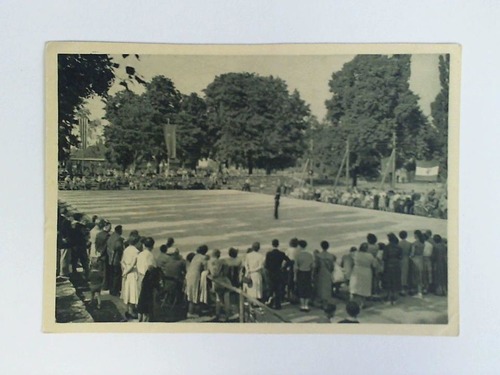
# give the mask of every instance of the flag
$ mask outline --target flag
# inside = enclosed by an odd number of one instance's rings
[[[168,157],[170,159],[176,159],[176,125],[167,124],[165,125],[164,126],[164,134],[167,151]]]
[[[87,148],[88,140],[88,118],[86,117],[79,117],[78,119],[80,134],[81,145],[81,149],[85,150]]]
[[[437,181],[439,170],[439,163],[434,160],[429,161],[416,161],[415,181]]]
[[[381,158],[381,173],[383,174],[388,173],[386,174],[392,173],[394,164],[394,159],[391,153],[391,156],[383,158]]]

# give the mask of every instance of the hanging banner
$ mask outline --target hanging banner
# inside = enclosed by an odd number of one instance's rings
[[[89,121],[87,117],[79,117],[78,119],[80,135],[81,145],[81,149],[86,150],[88,143],[88,125]]]
[[[439,170],[439,165],[437,161],[433,160],[429,161],[416,161],[415,181],[428,181],[432,182],[437,181]]]
[[[387,173],[392,173],[394,165],[394,159],[391,153],[391,156],[387,157],[381,159],[381,173],[383,174]]]
[[[176,159],[176,125],[175,125],[168,124],[164,125],[164,133],[165,141],[168,157],[170,159]]]

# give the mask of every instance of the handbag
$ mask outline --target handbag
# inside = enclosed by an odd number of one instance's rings
[[[345,276],[341,266],[337,264],[335,264],[332,273],[332,282],[335,283],[340,283],[344,282],[345,278]]]
[[[253,285],[253,282],[250,276],[245,275],[244,277],[243,275],[242,282],[243,284],[247,284],[247,285],[250,289]]]

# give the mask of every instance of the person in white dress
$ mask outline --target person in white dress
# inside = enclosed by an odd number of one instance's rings
[[[127,310],[126,317],[128,318],[135,317],[135,307],[138,301],[139,295],[138,284],[137,261],[137,257],[139,253],[138,249],[140,241],[140,237],[135,234],[131,234],[128,241],[130,245],[124,250],[121,262],[123,282],[122,294],[121,297],[123,301],[127,306]]]
[[[246,291],[249,296],[258,299],[262,299],[263,285],[263,281],[262,274],[264,267],[265,259],[263,255],[259,253],[260,247],[260,242],[255,242],[252,246],[252,251],[246,255],[244,266],[246,275],[252,279],[252,283],[251,287],[247,285]]]

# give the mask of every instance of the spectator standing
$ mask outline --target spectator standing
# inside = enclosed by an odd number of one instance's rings
[[[434,266],[435,272],[434,283],[435,289],[434,294],[441,296],[447,296],[447,284],[448,286],[447,277],[447,248],[442,239],[440,235],[434,235],[433,239],[435,244],[433,250],[433,254],[432,258]]]
[[[155,243],[153,238],[148,237],[143,240],[144,249],[138,254],[137,259],[138,287],[139,295],[142,287],[142,282],[144,278],[147,271],[152,268],[156,267],[156,262],[152,253],[153,248]]]
[[[84,271],[84,276],[88,281],[89,273],[89,262],[87,250],[87,247],[89,232],[87,228],[83,222],[83,214],[79,213],[75,213],[73,216],[73,220],[71,224],[71,229],[69,233],[69,239],[71,250],[71,257],[72,271],[73,275],[77,274],[78,263],[81,263]]]
[[[244,261],[245,275],[251,279],[252,283],[246,286],[246,291],[250,297],[257,299],[263,299],[263,275],[265,259],[263,255],[259,253],[260,247],[260,242],[253,242],[250,253],[247,253]]]
[[[332,282],[332,275],[335,265],[336,257],[332,254],[328,252],[329,244],[327,241],[322,241],[320,245],[322,250],[316,257],[316,281],[315,285],[316,289],[316,298],[317,306],[321,306],[328,303],[331,300],[333,287]]]
[[[103,263],[104,265],[108,263],[106,257],[107,259],[107,242],[110,235],[109,233],[111,229],[111,224],[109,221],[103,220],[103,223],[99,222],[100,226],[102,225],[102,230],[96,234],[95,243],[95,254],[97,258],[104,261]],[[103,270],[105,279],[107,279],[107,277],[105,265]],[[107,291],[108,286],[104,284],[104,286]]]
[[[111,295],[118,296],[121,290],[122,272],[120,263],[122,259],[124,248],[124,240],[122,236],[123,231],[121,225],[117,225],[114,231],[108,239],[106,248],[107,256],[107,260],[106,283]]]
[[[225,286],[220,283],[230,285],[230,281],[227,275],[227,270],[225,262],[220,259],[220,249],[214,249],[210,258],[207,264],[208,273],[212,276],[213,284],[212,282],[213,289],[216,295],[216,307],[215,312],[216,316],[216,320],[221,320],[221,315],[222,305],[224,306],[225,320],[226,322],[231,315],[230,292]]]
[[[138,234],[132,233],[128,240],[128,246],[125,248],[121,262],[123,279],[123,286],[121,298],[127,306],[126,318],[136,318],[135,312],[135,308],[138,301],[139,295],[137,267],[137,257],[139,253],[140,242],[140,238]]]
[[[90,231],[89,234],[90,249],[89,254],[91,262],[94,258],[97,258],[96,248],[95,247],[95,243],[96,237],[99,232],[103,230],[104,226],[104,220],[100,220],[98,221],[97,222],[98,218],[95,214],[92,218],[93,226]]]
[[[281,303],[284,295],[285,277],[285,268],[289,261],[289,258],[279,248],[279,242],[277,239],[273,239],[272,244],[273,249],[266,254],[265,267],[268,273],[270,298],[272,298],[272,307],[275,309],[281,309]]]
[[[351,300],[360,299],[360,306],[362,307],[366,298],[371,296],[372,286],[372,270],[377,267],[377,262],[373,255],[367,251],[369,247],[367,243],[361,244],[358,252],[355,252],[353,258],[354,264],[350,280],[349,289],[351,297]]]
[[[152,320],[155,321],[154,316],[156,301],[156,297],[161,287],[161,270],[156,267],[152,267],[147,270],[143,279],[140,293],[137,306],[137,310],[139,315],[139,322],[148,322]]]
[[[432,233],[427,233],[427,232],[423,235],[424,239],[423,260],[423,271],[422,278],[423,290],[423,294],[427,294],[433,282],[432,277],[433,270],[432,269],[432,265],[433,243],[431,237]]]
[[[225,259],[228,271],[228,277],[232,285],[233,286],[239,288],[241,285],[241,278],[240,278],[242,266],[242,260],[238,256],[238,249],[233,248],[231,247],[228,251],[229,258]]]
[[[313,292],[312,287],[314,264],[314,257],[311,253],[307,251],[307,242],[301,239],[298,243],[301,250],[296,256],[295,279],[297,289],[297,293],[300,301],[300,311],[308,312],[310,311],[309,302]]]
[[[387,298],[391,304],[395,304],[397,292],[398,294],[401,289],[401,268],[402,250],[399,245],[398,247],[399,241],[395,234],[389,232],[388,237],[389,243],[385,247],[383,255],[384,267],[384,287],[387,292]]]
[[[172,304],[179,300],[181,296],[183,284],[183,281],[186,275],[186,262],[179,254],[179,250],[174,247],[170,247],[165,250],[165,255],[168,259],[168,261],[164,262],[160,265],[164,278],[164,289],[169,297],[170,301]]]
[[[414,279],[414,283],[416,287],[417,291],[417,297],[422,299],[422,289],[423,281],[422,283],[423,271],[423,262],[424,242],[425,240],[423,235],[420,230],[416,230],[414,233],[415,240],[412,246],[411,256],[410,256],[412,263],[412,272]]]
[[[288,271],[287,294],[288,301],[294,299],[296,294],[296,289],[294,280],[295,270],[294,271],[296,257],[299,251],[298,246],[298,238],[292,238],[289,243],[289,246],[286,252],[287,257],[289,258]]]
[[[205,245],[201,245],[197,250],[191,261],[187,270],[186,277],[186,293],[188,304],[188,318],[195,317],[198,309],[198,305],[200,301],[200,283],[201,275],[202,271],[206,268],[208,247]]]
[[[401,291],[402,295],[406,295],[408,291],[409,281],[409,275],[410,257],[412,245],[407,239],[407,232],[402,230],[399,234],[400,239],[399,243],[399,247],[400,247],[402,251],[401,258],[401,287],[402,285]]]

